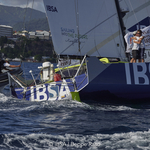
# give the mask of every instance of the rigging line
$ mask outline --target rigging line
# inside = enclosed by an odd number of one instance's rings
[[[25,21],[27,9],[28,4],[29,0],[27,0],[27,2],[25,10],[23,23],[24,31],[25,29]],[[24,70],[23,73],[24,76],[26,81],[26,76]],[[24,44],[23,52],[23,56],[24,56],[24,52],[25,46]],[[25,66],[23,62],[23,71],[24,69],[25,71]],[[25,44],[26,44],[26,43],[25,42]]]
[[[102,9],[105,2],[105,0],[102,2],[104,3],[102,3],[100,8],[99,9],[99,13],[96,14],[98,14],[96,23],[95,24],[96,26],[98,19],[99,17],[100,19],[100,15],[102,15],[101,11],[102,13]],[[101,56],[98,50],[97,49],[96,44],[96,40],[94,39],[95,48],[99,56],[101,57]],[[88,43],[88,38],[84,44],[82,44],[81,51],[87,42]],[[90,37],[92,33],[88,35],[90,36],[88,37]],[[95,36],[95,32],[94,30],[94,34]],[[95,37],[94,36],[94,38],[95,38]]]
[[[125,19],[127,20],[124,20],[124,24],[126,24],[129,16]],[[127,8],[129,8],[128,4],[127,4],[126,0],[124,0],[125,3]],[[124,17],[123,16],[123,18],[124,18]]]
[[[91,29],[81,36],[80,35],[79,39],[84,37],[85,35],[89,33],[102,24],[111,18],[116,15],[116,13],[112,15],[108,18],[101,22],[97,25]],[[73,40],[75,41],[71,43],[73,44],[71,44],[60,53],[61,54],[64,52],[74,44],[76,43],[78,39],[75,39],[77,40]]]
[[[131,8],[133,12],[135,18],[138,24],[138,27],[140,25],[135,13],[135,12],[132,5],[130,0],[129,1],[129,2],[131,6]]]
[[[32,12],[33,10],[34,0],[33,0],[32,5],[31,15],[28,17],[30,17],[29,22],[31,21]],[[23,57],[24,55],[24,54],[26,46],[27,43],[25,41],[23,52]],[[25,72],[25,68],[23,64],[24,71],[24,75],[26,84],[27,84]],[[25,17],[26,17],[27,8],[29,0],[27,0],[26,10],[24,18]],[[24,23],[25,25],[25,21],[24,19]]]
[[[80,57],[81,55],[80,42],[79,36],[80,38],[79,33],[79,15],[78,4],[78,0],[74,0],[75,8],[76,22],[77,31],[78,35],[78,52],[80,53]],[[76,3],[76,1],[77,1],[77,2]]]
[[[32,8],[29,18],[30,16],[29,20],[29,24],[30,22],[32,17],[33,8],[34,2],[34,0],[33,0],[31,10]],[[30,25],[30,24],[28,26],[28,30]]]
[[[27,0],[26,8],[25,11],[23,25],[24,23],[24,31],[25,29],[25,20],[27,9],[28,4],[29,0]]]
[[[94,35],[94,40],[95,48],[99,56],[101,57],[99,50],[98,52],[96,41],[95,37]],[[102,8],[105,2],[105,0],[104,0],[101,6],[100,11],[98,14],[99,14],[97,18],[100,18],[99,17],[101,13]],[[95,32],[94,30],[94,34],[95,36]],[[98,20],[99,19],[97,19],[97,20]]]
[[[114,36],[113,41],[114,43],[117,50],[117,45],[114,35],[113,38]],[[113,32],[111,23],[110,21],[110,27],[111,33],[113,36]],[[105,7],[107,15],[108,17],[108,10],[106,6],[106,0],[105,3]]]
[[[32,12],[33,11],[34,0],[33,0],[33,2],[32,2],[32,10],[31,10],[31,13],[30,13],[31,15],[29,16],[29,24],[31,20]],[[26,43],[25,42],[24,49],[23,49],[23,56],[24,56],[25,48],[26,47]],[[28,25],[28,29],[29,29],[30,24]],[[26,10],[28,5],[26,6]],[[26,76],[25,76],[25,79],[26,79]],[[28,4],[28,3],[27,3]]]

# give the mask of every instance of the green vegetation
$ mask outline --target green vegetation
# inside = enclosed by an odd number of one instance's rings
[[[42,61],[42,55],[38,54],[36,55],[35,56],[35,60]]]
[[[0,40],[1,52],[4,53],[5,57],[11,58],[12,59],[18,57],[16,58],[21,58],[23,60],[28,59],[26,58],[32,57],[34,56],[36,60],[40,61],[42,60],[42,56],[49,56],[50,58],[49,60],[52,62],[56,62],[56,55],[54,51],[53,45],[51,40],[47,41],[43,41],[38,39],[40,38],[33,39],[35,40],[27,39],[26,37],[22,37],[20,38],[15,42],[11,40],[8,40],[7,37],[0,37]],[[6,44],[14,44],[14,48],[12,48],[9,46],[6,47]]]

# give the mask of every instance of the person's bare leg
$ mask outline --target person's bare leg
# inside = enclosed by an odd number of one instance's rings
[[[133,57],[130,61],[130,63],[133,63],[134,58]]]
[[[135,60],[134,58],[133,63],[136,63],[136,59]]]

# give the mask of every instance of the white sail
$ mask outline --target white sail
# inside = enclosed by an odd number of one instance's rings
[[[45,7],[52,36],[54,47],[57,54],[76,55],[84,55],[86,54],[91,56],[114,57],[125,58],[125,50],[122,37],[116,8],[114,0],[43,0]]]
[[[143,28],[150,25],[150,21],[149,16],[150,18],[150,0],[121,0],[120,2],[120,6],[123,12],[128,11],[128,13],[123,17],[125,28],[126,26],[127,32],[130,31],[130,32],[140,29],[138,28]]]

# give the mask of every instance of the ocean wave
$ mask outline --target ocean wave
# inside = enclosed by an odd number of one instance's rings
[[[5,95],[2,93],[0,93],[0,102],[5,102],[10,99],[10,98]]]
[[[13,149],[18,150],[29,149],[33,149],[37,150],[42,149],[53,149],[59,150],[62,149],[66,150],[75,149],[89,149],[87,150],[106,149],[110,150],[119,149],[131,149],[129,150],[136,149],[140,149],[145,150],[149,149],[150,143],[150,130],[142,132],[134,132],[115,134],[110,135],[108,134],[101,134],[87,135],[73,134],[57,135],[41,134],[43,133],[37,134],[22,135],[16,134],[1,134],[0,137],[0,149]]]

